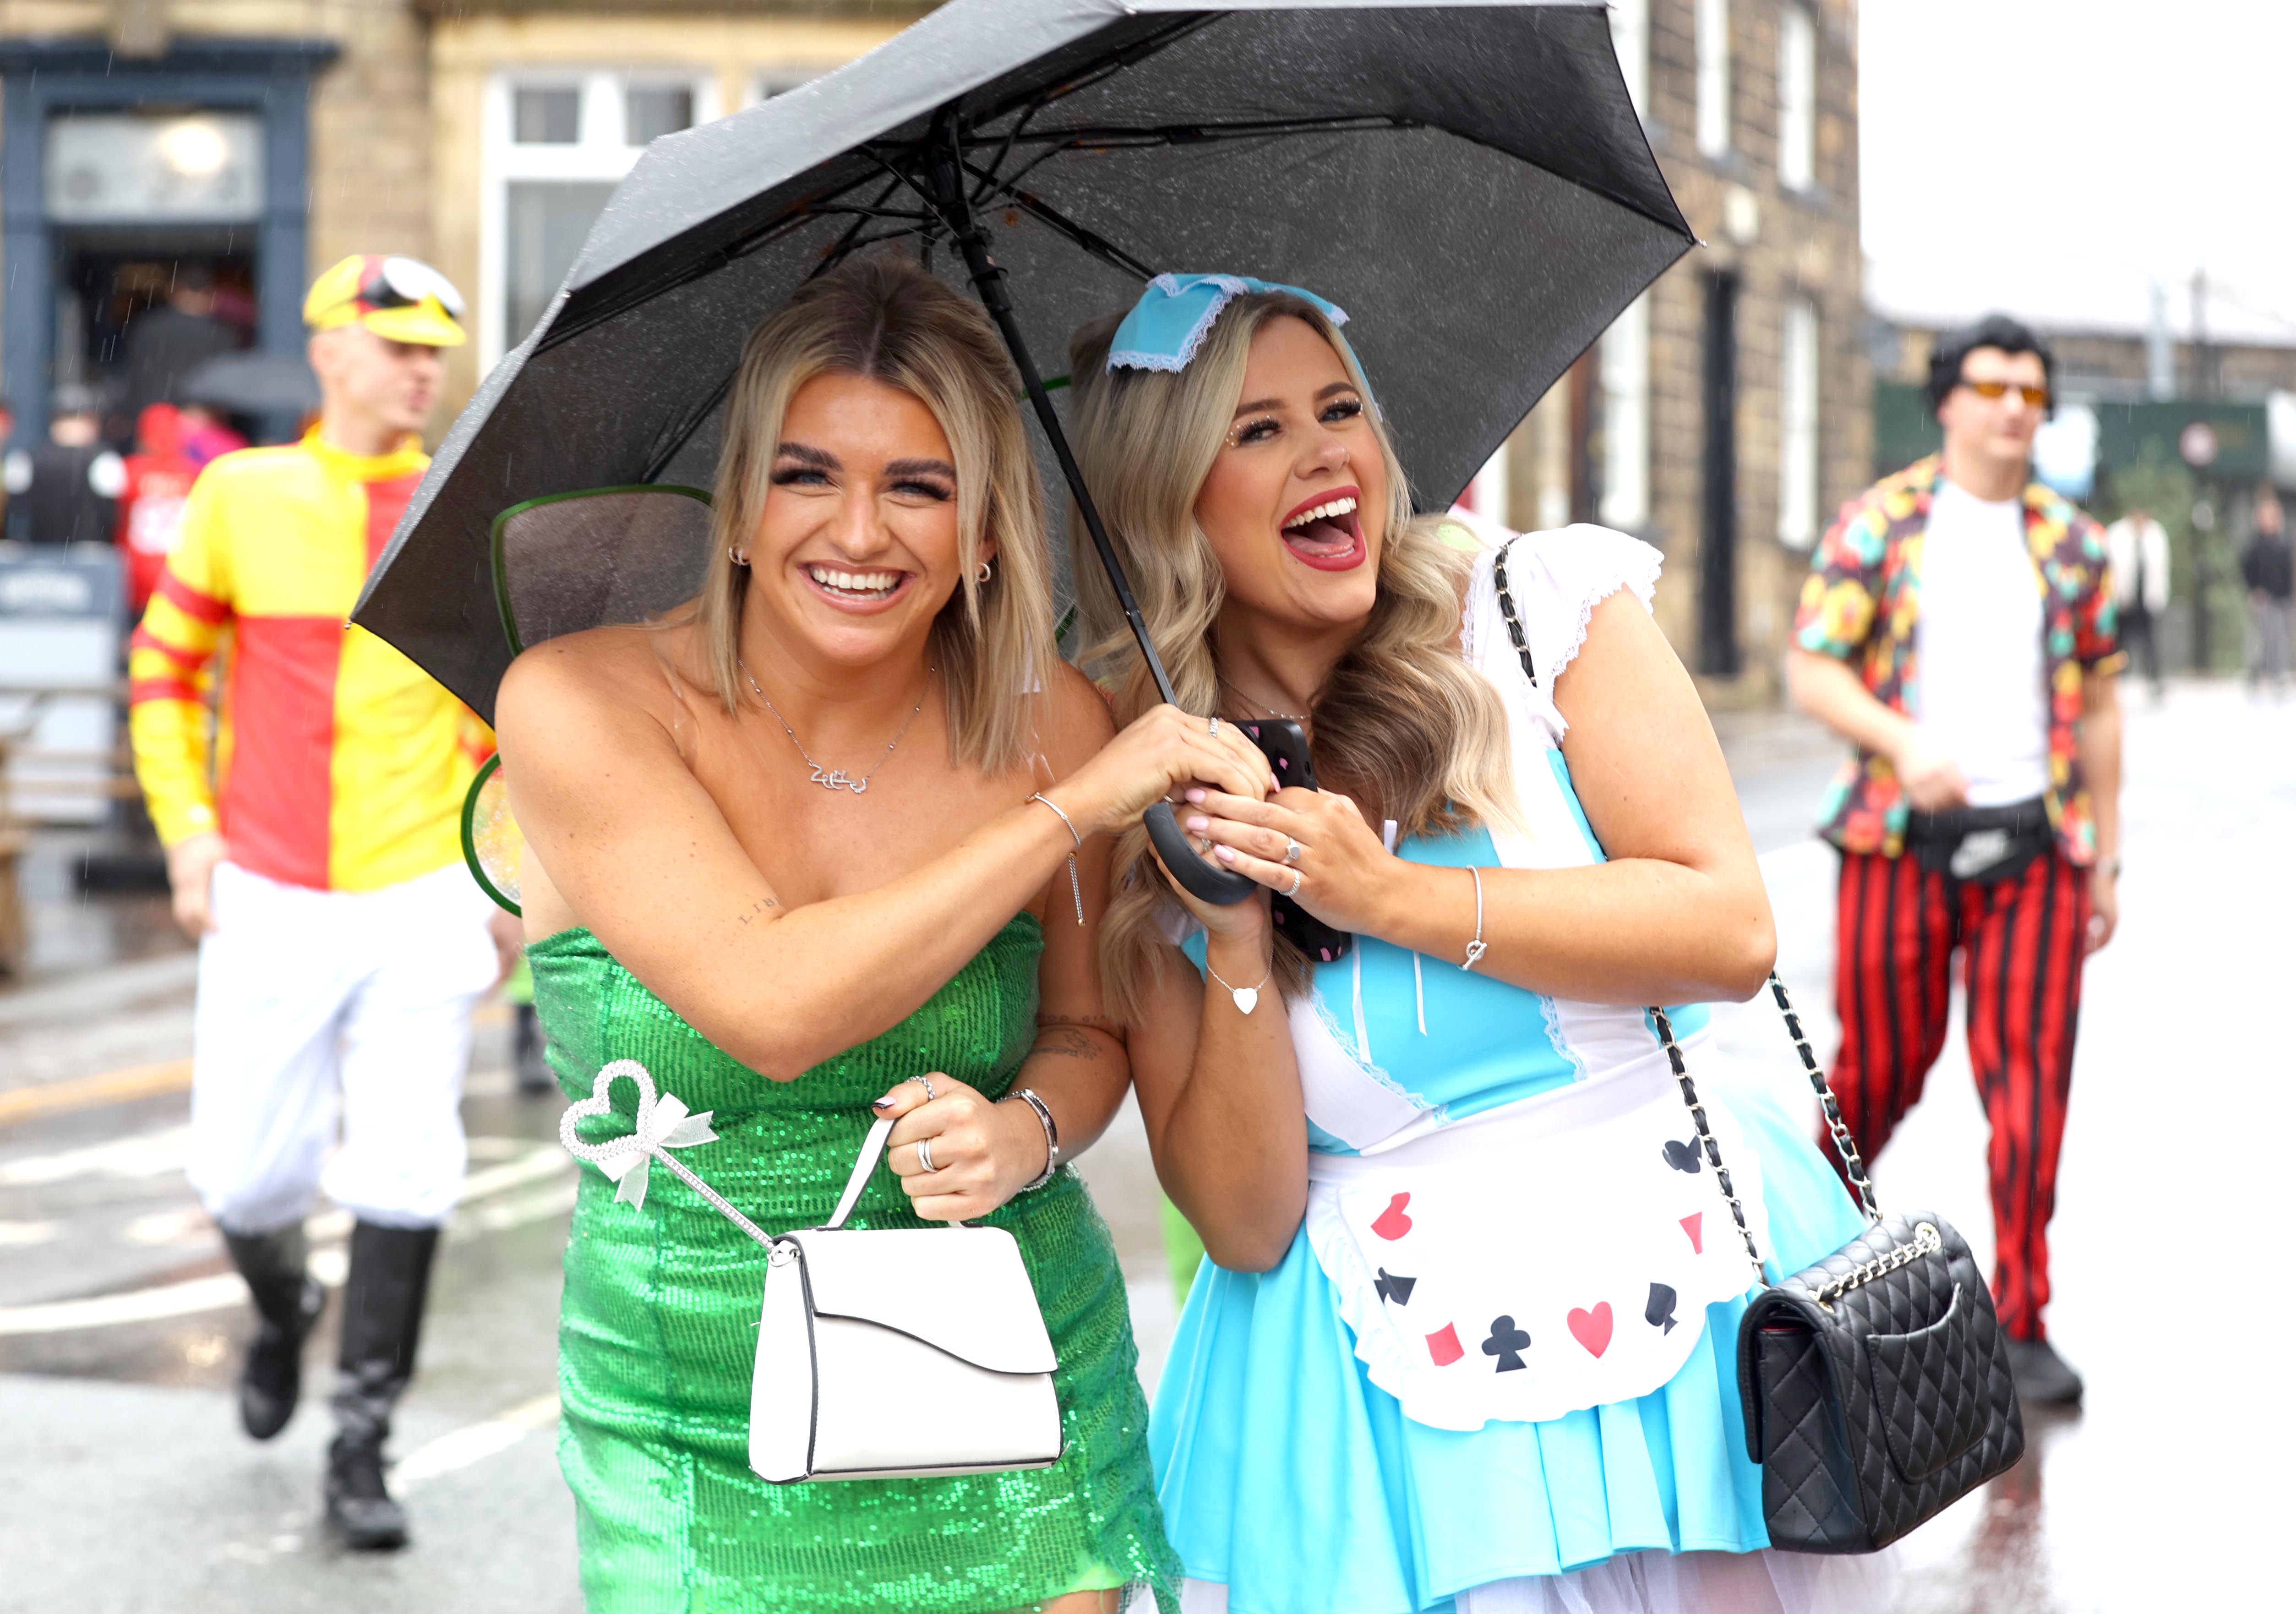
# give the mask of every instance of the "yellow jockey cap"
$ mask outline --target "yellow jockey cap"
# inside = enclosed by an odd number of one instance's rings
[[[318,332],[358,324],[386,340],[436,347],[461,346],[467,339],[459,321],[464,310],[462,296],[444,275],[419,260],[398,255],[356,254],[340,260],[316,277],[302,308],[306,324]]]

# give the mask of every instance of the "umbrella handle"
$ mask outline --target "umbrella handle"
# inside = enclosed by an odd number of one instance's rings
[[[1159,802],[1149,808],[1144,818],[1152,845],[1171,874],[1193,897],[1215,906],[1228,906],[1242,901],[1259,889],[1256,882],[1242,873],[1205,864],[1177,823],[1174,807],[1168,802]]]

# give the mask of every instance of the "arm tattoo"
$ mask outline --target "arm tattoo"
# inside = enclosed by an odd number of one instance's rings
[[[753,904],[748,912],[738,916],[740,922],[745,925],[749,924],[757,914],[766,910],[776,908],[781,906],[775,898],[769,897]]]
[[[1064,1015],[1040,1012],[1037,1017],[1039,1027],[1060,1026],[1071,1026],[1098,1030],[1121,1038],[1124,1028],[1115,1017],[1103,1015]]]
[[[1096,1061],[1102,1058],[1103,1049],[1092,1036],[1084,1031],[1068,1026],[1046,1029],[1040,1032],[1031,1053]]]

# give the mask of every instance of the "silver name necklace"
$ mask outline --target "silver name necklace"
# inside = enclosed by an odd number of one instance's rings
[[[781,725],[812,771],[809,781],[831,791],[847,791],[857,795],[865,792],[876,772],[880,770],[904,736],[920,710],[937,668],[928,665],[928,677],[917,702],[874,766],[856,781],[842,769],[830,770],[814,759],[740,658],[736,661],[752,690]]]
[[[1265,716],[1274,718],[1304,722],[1308,720],[1308,715],[1289,713],[1277,710],[1247,694],[1223,676],[1219,676],[1218,681],[1232,693],[1250,706],[1258,707]]]

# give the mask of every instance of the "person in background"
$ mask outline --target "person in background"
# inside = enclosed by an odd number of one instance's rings
[[[10,536],[38,545],[110,541],[114,531],[116,502],[127,486],[123,460],[101,440],[100,401],[91,389],[70,383],[55,392],[47,442],[10,450],[0,463],[0,486],[5,486],[15,526]]]
[[[148,405],[137,420],[137,451],[126,458],[124,492],[119,501],[116,540],[123,557],[131,612],[141,618],[166,561],[179,539],[184,504],[201,469],[180,451],[178,412],[169,404]]]
[[[2166,611],[2169,600],[2169,569],[2168,537],[2161,523],[2143,508],[2132,508],[2105,529],[2124,646],[2141,665],[2157,701],[2166,694],[2156,635],[2156,619]]]
[[[441,275],[412,259],[369,255],[347,258],[317,278],[303,307],[324,401],[319,424],[299,443],[225,455],[200,475],[131,652],[132,732],[137,771],[167,855],[176,919],[199,939],[190,1178],[250,1289],[259,1323],[240,1378],[240,1418],[250,1437],[267,1440],[287,1424],[300,1394],[300,1350],[324,1300],[308,1269],[303,1221],[317,1189],[353,1216],[324,1503],[329,1528],[352,1548],[396,1548],[406,1542],[406,1519],[385,1486],[384,1441],[414,1361],[439,1231],[456,1205],[467,1157],[458,1107],[475,1005],[506,971],[519,942],[515,921],[496,912],[462,865],[458,808],[492,738],[472,713],[394,648],[345,619],[428,463],[417,435],[439,392],[441,348],[463,342],[459,297]],[[231,743],[210,753],[201,678],[227,628],[236,642],[221,721]]]
[[[2248,591],[2252,626],[2248,677],[2252,691],[2260,692],[2267,679],[2277,692],[2284,692],[2290,681],[2290,613],[2292,596],[2296,596],[2296,553],[2285,530],[2283,509],[2276,495],[2267,489],[2259,498],[2255,508],[2254,530],[2241,559],[2243,581]]]
[[[194,399],[186,401],[179,406],[178,440],[183,454],[196,466],[203,466],[224,454],[249,447],[247,439],[231,427],[223,414],[214,407]]]
[[[2077,1403],[2083,1383],[2046,1340],[2042,1314],[2049,1297],[2046,1238],[2067,1110],[2085,955],[2107,945],[2118,919],[2120,651],[2104,533],[2087,515],[2030,476],[2030,443],[2051,402],[2052,354],[2023,324],[1997,315],[1939,340],[1923,398],[1944,429],[1943,451],[1882,480],[1849,505],[1820,542],[1801,597],[1787,670],[1793,701],[1857,748],[1824,803],[1819,832],[1841,850],[1835,991],[1842,1036],[1829,1078],[1851,1131],[1870,1162],[1918,1096],[1947,1036],[1951,954],[1963,953],[1970,1059],[1991,1128],[1990,1174],[1997,1252],[1992,1288],[2020,1394],[2039,1404]]]
[[[164,301],[138,315],[129,324],[124,337],[125,407],[130,418],[140,422],[143,411],[153,404],[176,402],[184,381],[203,362],[242,347],[241,334],[217,316],[217,291],[211,272],[202,264],[180,265]]]

